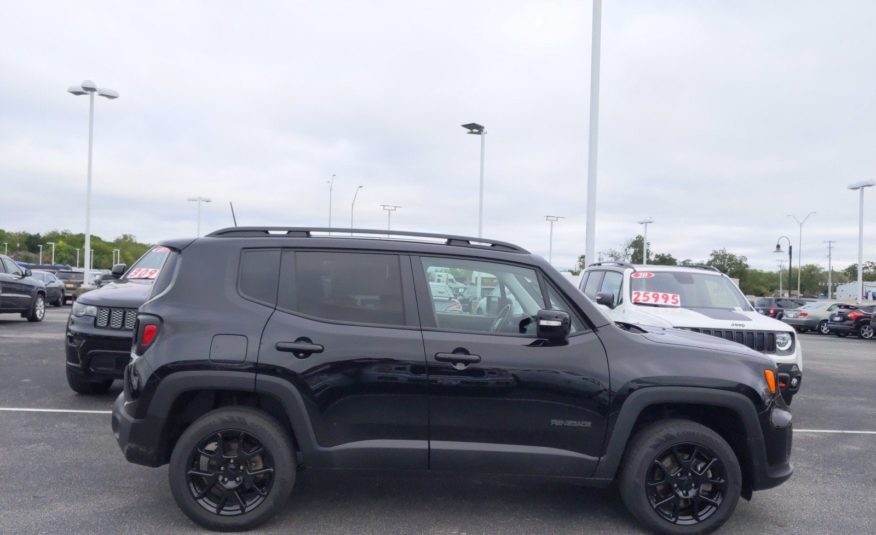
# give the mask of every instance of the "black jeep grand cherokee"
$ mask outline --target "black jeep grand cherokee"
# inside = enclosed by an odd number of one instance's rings
[[[378,239],[385,231],[351,231],[374,239],[329,235],[327,229],[231,228],[194,240],[164,242],[170,254],[137,318],[133,360],[125,371],[124,391],[115,402],[111,426],[128,461],[149,466],[169,465],[171,491],[183,512],[200,525],[215,530],[247,530],[270,518],[286,503],[299,469],[408,469],[519,474],[562,478],[602,487],[617,480],[624,503],[641,523],[661,533],[701,533],[716,529],[730,517],[740,496],[779,485],[790,477],[791,415],[777,391],[775,366],[768,358],[739,344],[696,333],[614,324],[544,260],[512,244],[472,238],[393,232],[394,239]],[[432,288],[449,274],[475,296],[473,303],[492,295],[498,306],[435,308]]]

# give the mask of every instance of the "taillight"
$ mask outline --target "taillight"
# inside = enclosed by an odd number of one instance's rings
[[[854,311],[850,313],[849,313],[847,317],[850,320],[856,320],[864,315],[862,313],[858,311]]]
[[[775,316],[775,310],[774,308],[770,308],[769,313],[770,317]]]
[[[159,317],[146,314],[138,314],[133,345],[134,352],[138,355],[142,355],[154,342],[160,332],[161,321]]]
[[[799,317],[808,317],[808,312],[802,311],[799,313]]]

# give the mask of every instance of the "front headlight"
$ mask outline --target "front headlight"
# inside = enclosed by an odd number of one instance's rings
[[[791,333],[776,333],[776,347],[778,351],[784,352],[789,351],[793,343],[793,337]]]
[[[72,314],[77,317],[88,316],[96,317],[97,313],[97,307],[93,305],[89,305],[74,301],[72,308]]]

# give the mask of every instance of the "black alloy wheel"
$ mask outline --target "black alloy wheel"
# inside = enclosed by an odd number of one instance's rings
[[[717,512],[724,500],[727,485],[726,474],[723,464],[713,452],[704,446],[693,444],[678,444],[662,452],[654,459],[646,480],[646,491],[650,505],[658,515],[667,521],[679,525],[693,525],[705,521]]]
[[[202,440],[190,454],[187,474],[189,491],[196,502],[208,511],[221,516],[237,516],[253,510],[262,504],[271,490],[274,478],[274,465],[271,455],[257,438],[239,429],[227,429],[213,433]]]

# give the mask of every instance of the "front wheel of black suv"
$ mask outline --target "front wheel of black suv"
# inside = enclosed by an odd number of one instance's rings
[[[188,427],[179,438],[172,452],[169,468],[170,487],[176,503],[191,520],[204,528],[220,531],[243,531],[256,527],[274,516],[287,500],[297,478],[293,444],[288,434],[276,420],[262,411],[246,407],[227,407],[214,410],[202,416]]]
[[[29,322],[41,322],[45,315],[45,299],[42,294],[38,294],[34,299],[30,311],[25,316]]]
[[[739,463],[733,450],[721,436],[703,425],[691,421],[675,419],[654,423],[639,431],[628,447],[620,477],[620,491],[623,502],[637,520],[654,532],[668,534],[702,534],[712,532],[725,523],[736,507],[741,491],[741,473]]]

